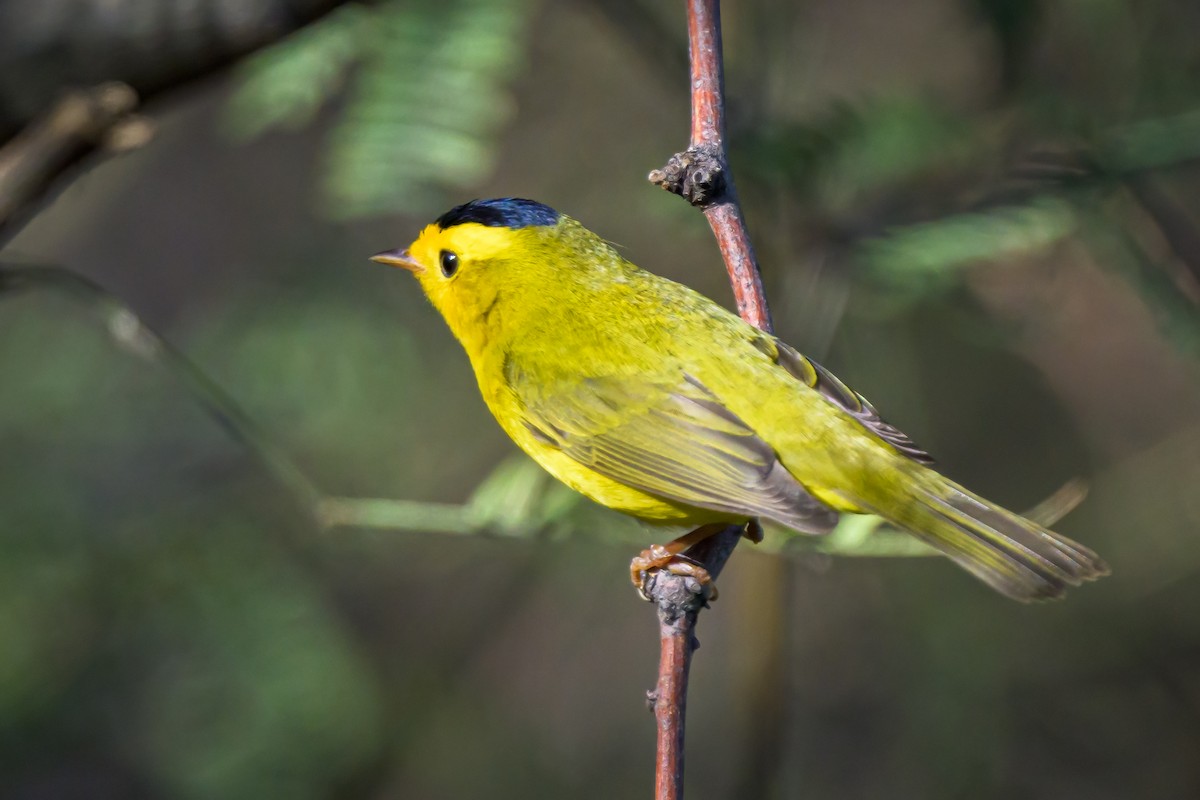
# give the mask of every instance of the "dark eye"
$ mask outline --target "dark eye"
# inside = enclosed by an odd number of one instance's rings
[[[440,269],[443,275],[448,278],[453,276],[457,272],[459,265],[459,257],[455,252],[443,249],[440,253]]]

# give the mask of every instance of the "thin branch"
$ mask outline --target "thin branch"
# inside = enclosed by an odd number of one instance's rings
[[[377,498],[354,498],[329,496],[322,499],[318,507],[318,515],[323,525],[328,528],[351,527],[440,533],[450,535],[484,535],[490,531],[486,520],[479,520],[472,513],[471,507],[465,504],[432,503],[417,501]]]
[[[687,690],[692,656],[698,645],[694,632],[699,612],[706,605],[707,593],[693,580],[661,570],[651,573],[645,585],[645,593],[657,604],[660,630],[660,660],[656,687],[648,696],[656,721],[657,735],[655,800],[679,800],[683,797],[684,739]],[[724,531],[701,541],[687,551],[687,556],[704,565],[713,579],[717,578],[741,538],[743,526],[731,526]]]
[[[31,290],[47,291],[81,304],[96,317],[113,343],[124,352],[164,371],[184,387],[188,393],[222,429],[251,452],[274,478],[297,499],[302,508],[319,523],[323,497],[320,491],[283,450],[266,435],[232,397],[187,357],[141,321],[131,309],[110,293],[90,280],[69,270],[53,267],[6,267],[0,268],[0,298]]]
[[[727,163],[722,48],[719,0],[688,0],[688,29],[691,87],[691,138],[688,150],[672,157],[666,166],[649,174],[650,181],[684,197],[691,204],[702,209],[714,233],[728,271],[740,314],[747,322],[769,332],[772,326],[760,275]],[[656,800],[681,800],[683,795],[684,731],[687,686],[692,654],[697,644],[693,634],[700,610],[705,604],[705,591],[693,579],[660,571],[648,580],[645,593],[657,604],[660,628],[660,660],[657,686],[651,695],[657,726]],[[691,548],[686,555],[702,565],[714,579],[719,574],[741,537],[742,527],[733,526]]]

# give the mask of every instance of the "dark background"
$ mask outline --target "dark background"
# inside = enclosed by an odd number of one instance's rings
[[[315,525],[293,492],[215,422],[165,364],[118,348],[91,306],[50,289],[0,297],[0,795],[21,798],[319,798],[624,797],[650,794],[654,729],[644,701],[658,658],[654,614],[627,585],[627,559],[656,536],[543,482],[486,413],[465,357],[408,275],[366,262],[370,253],[404,244],[445,207],[478,196],[533,196],[579,219],[640,264],[730,302],[722,265],[702,216],[644,179],[685,143],[688,126],[681,3],[390,2],[342,8],[275,49],[181,87],[183,66],[143,85],[155,140],[84,174],[3,250],[3,261],[63,265],[102,284],[215,380],[324,493],[414,502],[386,507],[395,528]],[[1187,798],[1200,794],[1200,244],[1200,42],[1195,4],[1168,0],[1050,3],[981,0],[855,1],[726,4],[734,167],[780,334],[861,391],[963,483],[1015,509],[1029,508],[1075,476],[1088,482],[1088,499],[1056,527],[1107,557],[1114,575],[1053,605],[1022,606],[996,595],[941,558],[908,558],[886,533],[823,547],[770,531],[765,545],[739,547],[702,622],[687,723],[690,798]],[[171,3],[24,3],[0,2],[7,56],[0,98],[14,121],[51,102],[36,86],[114,78],[140,80],[122,60],[53,57],[55,41],[153,66],[211,51],[217,38]],[[130,15],[107,26],[98,7]]]

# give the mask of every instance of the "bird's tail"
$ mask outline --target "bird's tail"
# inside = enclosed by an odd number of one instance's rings
[[[1088,548],[991,503],[938,475],[939,481],[922,482],[904,504],[889,502],[871,510],[939,550],[999,592],[1021,601],[1059,598],[1067,588],[1108,574],[1108,567],[1100,557]]]

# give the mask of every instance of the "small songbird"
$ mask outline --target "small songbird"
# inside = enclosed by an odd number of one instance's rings
[[[633,564],[636,584],[652,566],[707,577],[678,555],[686,546],[727,526],[762,518],[807,534],[827,534],[843,513],[878,515],[940,551],[998,591],[1022,601],[1059,597],[1065,588],[1107,574],[1106,564],[1091,550],[970,493],[930,467],[932,459],[901,431],[882,420],[873,406],[820,365],[688,287],[639,269],[575,220],[531,199],[504,198],[470,202],[453,208],[424,229],[410,248],[379,253],[373,260],[410,270],[467,352],[485,402],[509,437],[552,475],[594,501],[652,523],[695,527],[691,534],[644,552]]]

